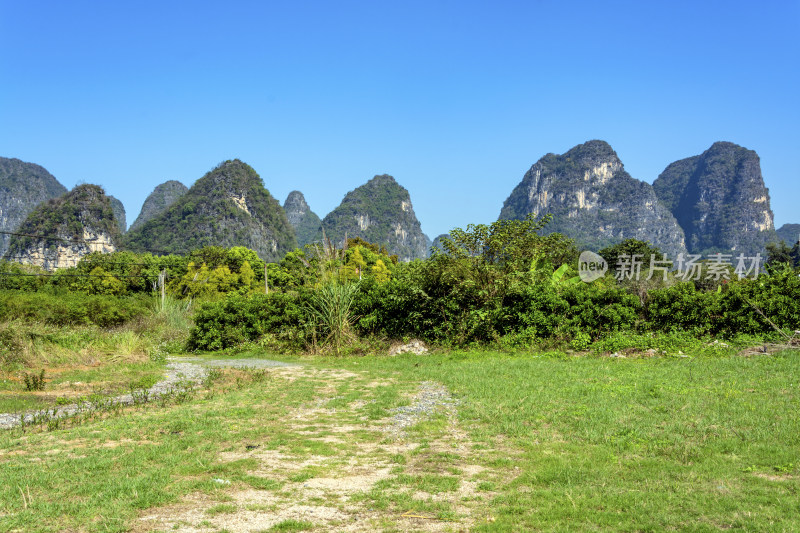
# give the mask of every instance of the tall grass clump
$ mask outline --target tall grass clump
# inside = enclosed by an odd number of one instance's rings
[[[359,288],[359,283],[346,283],[330,282],[311,293],[307,302],[305,308],[315,326],[317,331],[323,339],[323,343],[328,343],[333,347],[335,354],[339,355],[341,347],[353,338],[352,330],[355,319],[353,312],[353,304]]]
[[[171,328],[181,330],[188,330],[192,324],[190,311],[192,306],[192,300],[181,300],[167,294],[164,299],[158,298],[156,303],[155,310],[156,314],[165,324]]]

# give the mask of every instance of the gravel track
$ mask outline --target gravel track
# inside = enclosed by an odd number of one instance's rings
[[[428,419],[437,414],[443,413],[449,418],[453,418],[456,414],[456,408],[458,402],[443,385],[430,381],[421,382],[418,393],[414,396],[411,405],[403,406],[392,409],[393,415],[385,429],[386,432],[395,437],[404,437],[407,429],[420,421]]]
[[[262,359],[204,359],[196,357],[168,358],[167,371],[164,379],[158,382],[147,390],[147,394],[150,399],[154,399],[185,385],[196,386],[202,382],[207,375],[209,368],[271,368],[297,366],[289,363]],[[26,423],[32,422],[38,414],[42,414],[46,411],[53,413],[52,408],[47,410],[31,411],[23,413],[0,413],[0,429],[8,429],[18,426],[23,419]],[[51,418],[65,418],[87,411],[88,407],[86,403],[76,403],[57,407]],[[134,397],[129,393],[107,398],[115,404],[128,405],[134,404]]]

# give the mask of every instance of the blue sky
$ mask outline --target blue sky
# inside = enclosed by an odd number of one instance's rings
[[[495,220],[505,199],[531,165],[548,152],[561,153],[592,138],[610,142],[632,176],[650,182],[672,161],[701,153],[717,140],[728,140],[759,152],[777,223],[799,222],[800,174],[797,162],[800,151],[800,2],[471,2],[467,1],[271,2],[58,2],[0,0],[0,155],[42,164],[68,188],[82,182],[98,183],[123,201],[132,223],[147,195],[161,182],[176,178],[189,186],[223,159],[239,158],[253,166],[281,204],[292,189],[302,190],[313,210],[324,217],[348,192],[377,174],[389,173],[408,189],[424,231],[433,237],[450,229]]]

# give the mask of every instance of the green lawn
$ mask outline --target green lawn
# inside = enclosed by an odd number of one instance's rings
[[[800,351],[772,355],[745,357],[628,358],[510,355],[472,352],[419,356],[295,359],[304,367],[263,372],[229,371],[207,392],[179,405],[150,405],[68,429],[21,434],[18,430],[0,434],[0,531],[150,531],[197,527],[204,531],[236,530],[258,524],[263,531],[336,531],[348,527],[366,531],[530,531],[800,530]],[[399,437],[384,430],[392,425],[396,406],[413,406],[422,382],[443,384],[458,403],[419,420]],[[314,507],[315,513],[302,514],[300,507]]]

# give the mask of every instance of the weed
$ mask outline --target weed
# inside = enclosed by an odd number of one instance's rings
[[[25,346],[18,329],[12,326],[7,325],[0,328],[0,367],[9,367],[21,364],[25,362]]]
[[[249,373],[250,381],[254,383],[262,383],[268,379],[270,374],[267,369],[261,368],[248,368],[244,369]]]
[[[310,530],[314,528],[313,524],[307,521],[299,521],[289,519],[291,520],[285,520],[276,524],[266,531],[271,532],[292,532]]]
[[[203,387],[207,388],[211,387],[214,383],[218,382],[222,377],[222,370],[218,368],[212,368],[208,370],[208,371],[203,381]]]
[[[213,506],[206,510],[206,514],[213,516],[220,514],[224,514],[235,513],[237,510],[237,506],[230,504],[219,504],[214,506]]]
[[[23,375],[24,386],[26,391],[40,391],[44,390],[45,386],[45,371],[46,370],[42,369],[39,374],[25,372]]]
[[[141,389],[131,387],[131,395],[132,401],[134,405],[140,405],[148,403],[150,399],[150,390],[145,388]]]
[[[586,350],[590,347],[592,342],[591,337],[588,333],[582,332],[577,332],[570,343],[571,348],[577,351],[582,351]]]

